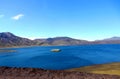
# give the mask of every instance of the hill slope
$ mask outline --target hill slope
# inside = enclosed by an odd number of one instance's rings
[[[112,38],[108,38],[101,40],[99,40],[91,42],[93,44],[120,44],[120,37],[110,37]]]
[[[58,45],[72,45],[87,44],[88,42],[89,41],[75,39],[67,37],[58,37],[54,38],[42,39],[38,39],[32,40],[25,38],[20,37],[13,34],[9,32],[4,32],[0,33],[0,47],[6,47],[21,46],[27,46],[38,45],[43,46]]]
[[[18,46],[28,46],[36,44],[33,42],[33,41],[26,38],[19,37],[9,32],[2,32],[4,33],[0,33],[0,47],[5,47]]]
[[[74,38],[66,37],[56,37],[54,38],[50,38],[42,40],[40,38],[39,41],[37,39],[38,43],[40,40],[40,44],[38,45],[74,45],[87,44],[89,42],[85,40],[72,39]]]
[[[1,33],[0,34],[0,47],[6,47],[21,46],[31,46],[35,45],[40,46],[50,46],[55,45],[53,46],[58,45],[58,46],[61,45],[74,45],[89,44],[120,44],[120,37],[114,37],[101,40],[93,41],[91,43],[91,41],[76,39],[68,37],[57,37],[53,38],[39,39],[32,40],[25,38],[20,37],[13,34],[9,32],[3,32]]]

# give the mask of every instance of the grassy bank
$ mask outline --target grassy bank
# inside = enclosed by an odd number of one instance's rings
[[[90,73],[103,74],[117,75],[120,75],[120,62],[116,63],[103,64],[99,65],[89,66],[78,68],[68,70],[70,71],[77,71]]]

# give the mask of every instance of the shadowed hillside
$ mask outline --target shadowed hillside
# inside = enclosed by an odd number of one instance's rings
[[[0,33],[0,47],[7,47],[20,46],[28,46],[35,45],[35,42],[26,38],[19,37],[9,32],[2,32],[4,33]]]

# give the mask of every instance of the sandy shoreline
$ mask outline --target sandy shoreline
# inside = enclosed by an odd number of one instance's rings
[[[112,75],[106,75],[92,74],[88,73],[76,72],[71,72],[60,70],[62,71],[52,70],[46,70],[34,68],[18,68],[4,67],[0,67],[0,79],[120,79],[120,76]]]

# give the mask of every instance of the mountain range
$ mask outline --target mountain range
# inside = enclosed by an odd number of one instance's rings
[[[68,37],[58,37],[52,38],[40,39],[30,40],[30,39],[17,36],[9,32],[4,32],[0,33],[0,47],[9,47],[24,46],[53,46],[58,45],[56,46],[61,45],[76,45],[91,44],[120,44],[120,37],[116,37],[108,38],[101,40],[91,41],[76,39]]]

